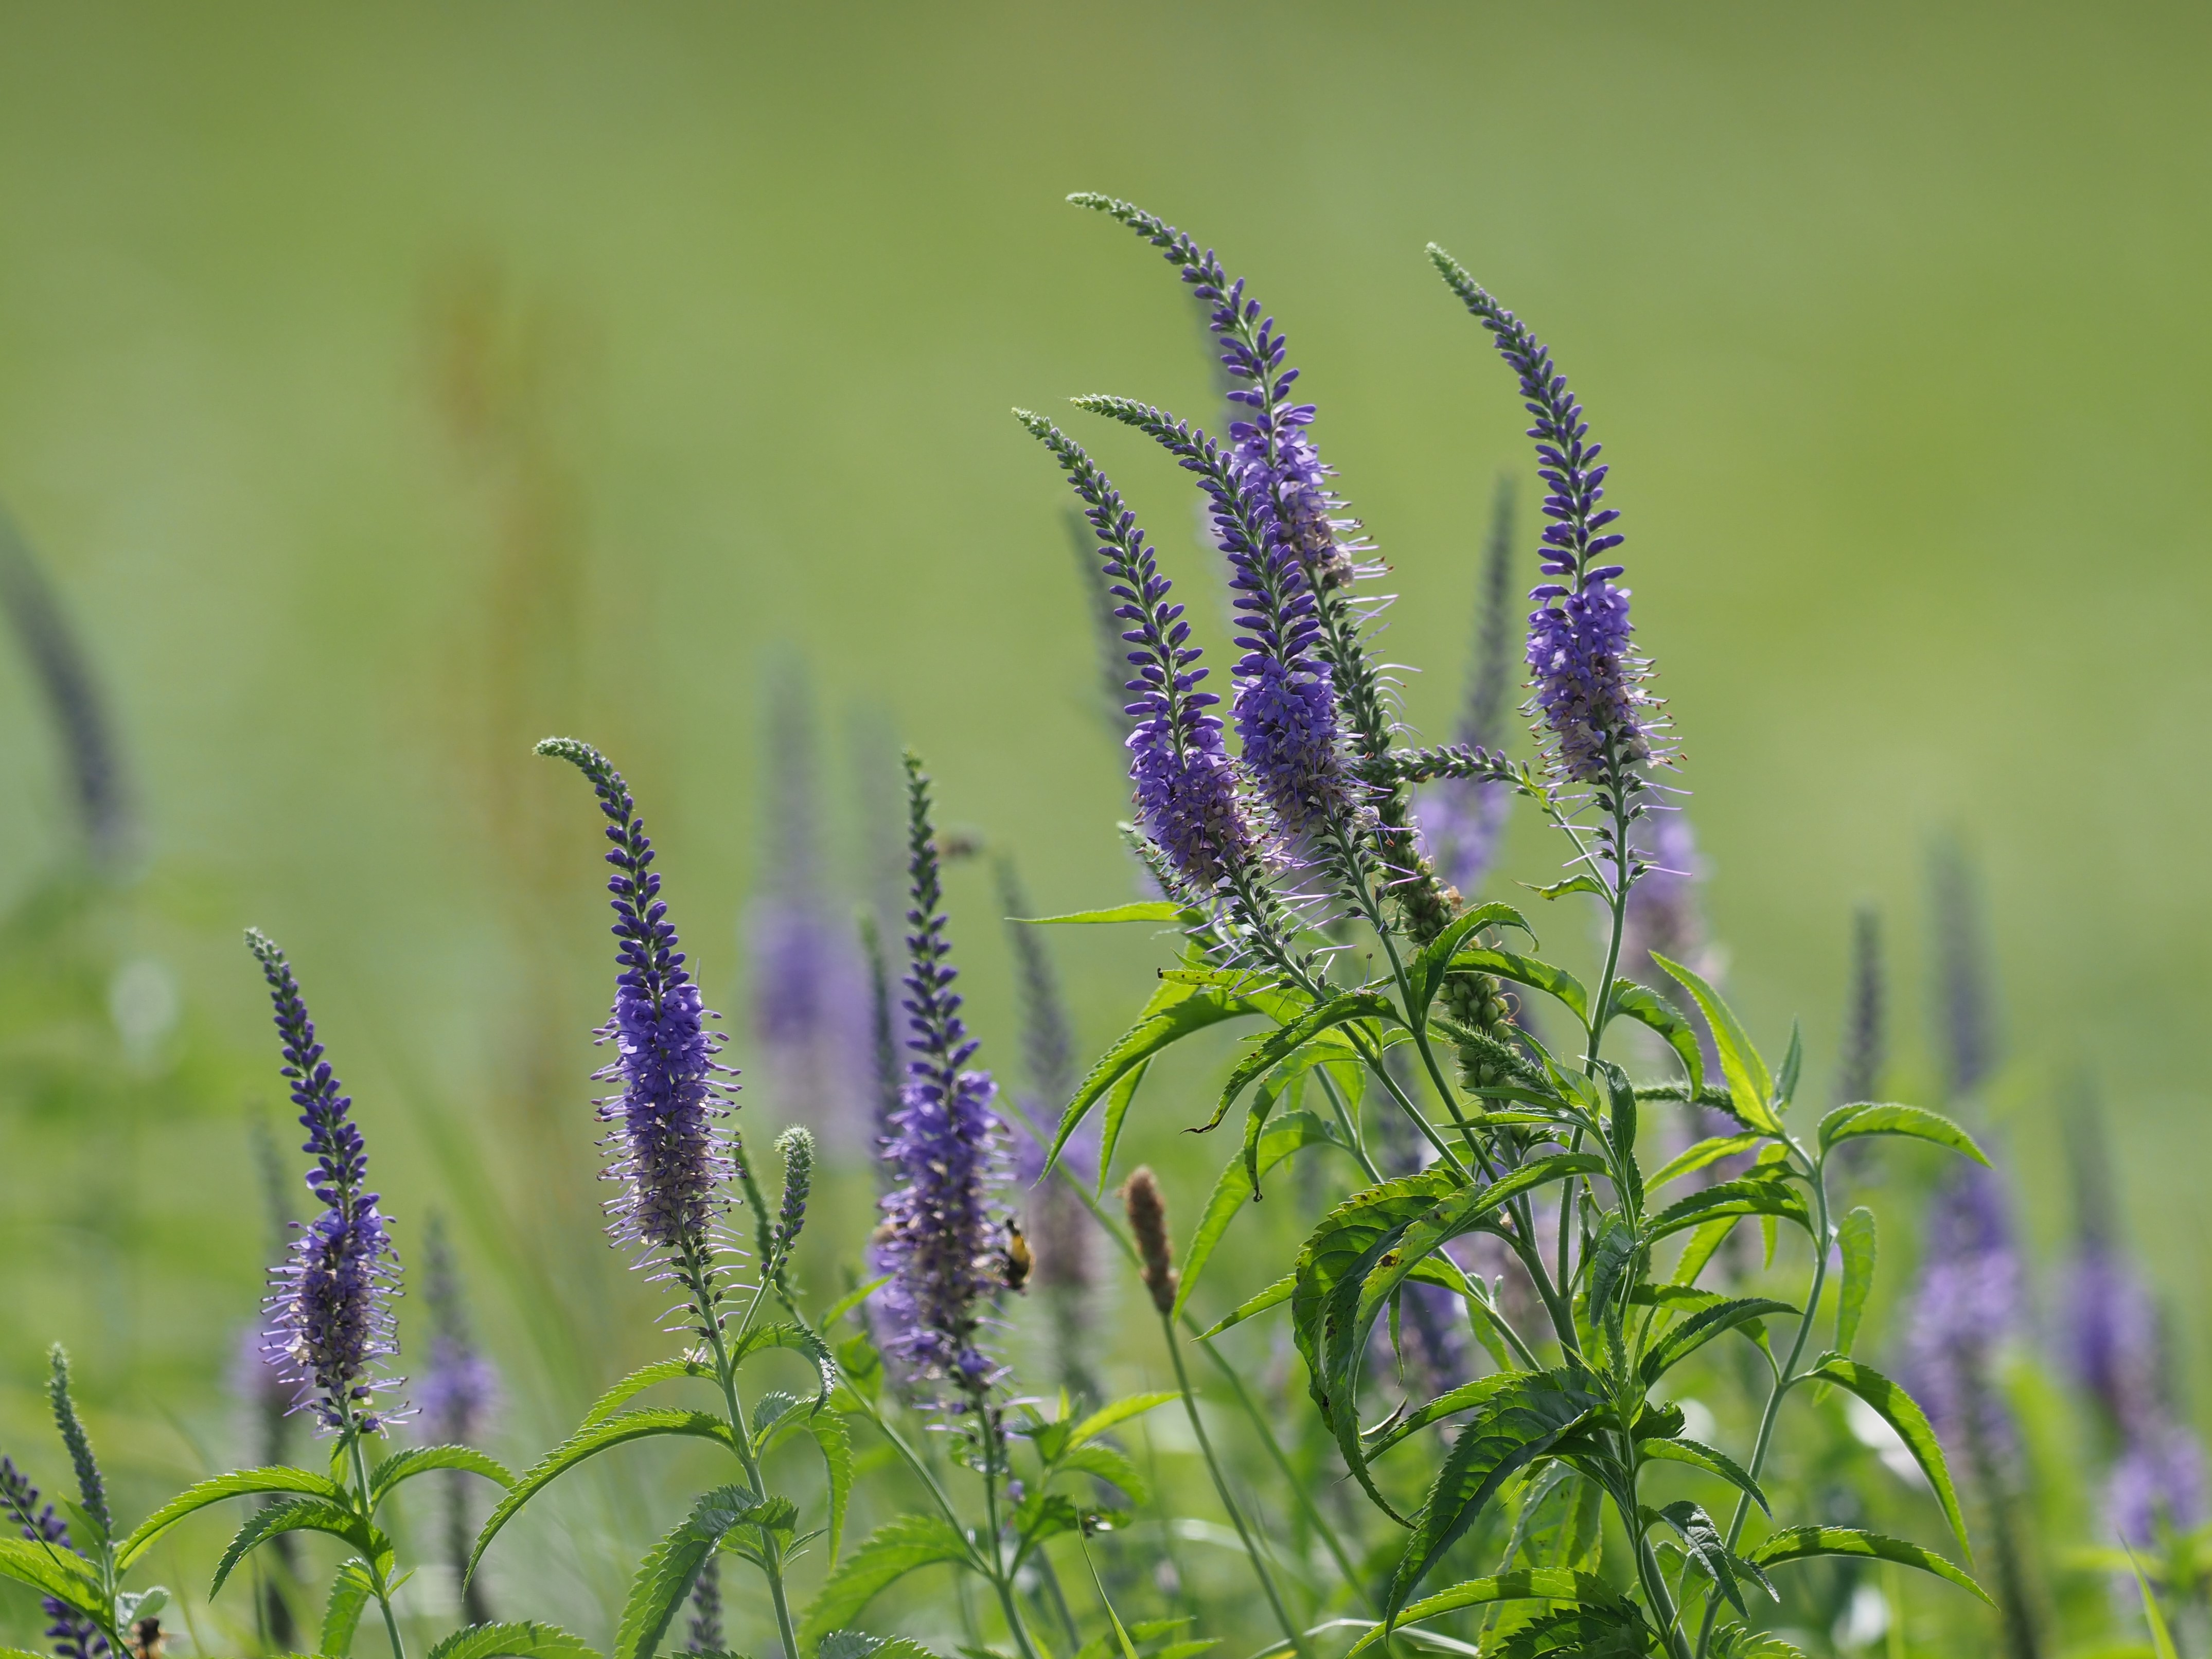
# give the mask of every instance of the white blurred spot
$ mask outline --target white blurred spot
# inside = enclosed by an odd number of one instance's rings
[[[1927,1481],[1911,1452],[1891,1425],[1870,1406],[1855,1395],[1845,1395],[1844,1403],[1850,1431],[1861,1443],[1875,1451],[1885,1466],[1908,1483],[1925,1489]]]
[[[1868,1647],[1881,1638],[1889,1630],[1890,1609],[1887,1597],[1874,1583],[1863,1583],[1855,1587],[1849,1604],[1831,1632],[1837,1646],[1846,1649]]]
[[[180,1012],[180,995],[174,975],[164,963],[149,957],[126,961],[114,974],[108,992],[108,1010],[129,1060],[134,1064],[148,1063],[175,1024]]]
[[[1719,1427],[1713,1413],[1699,1401],[1693,1398],[1684,1398],[1673,1402],[1682,1411],[1684,1420],[1683,1435],[1688,1438],[1709,1445],[1713,1443]]]

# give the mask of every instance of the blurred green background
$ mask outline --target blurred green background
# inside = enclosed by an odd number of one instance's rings
[[[368,1130],[400,1237],[433,1205],[455,1211],[525,1455],[569,1420],[653,1310],[592,1238],[587,1033],[608,993],[591,807],[527,743],[571,730],[605,746],[637,787],[694,958],[747,1049],[738,919],[762,866],[763,693],[779,662],[807,665],[828,739],[819,838],[852,891],[867,875],[852,732],[888,726],[929,757],[946,817],[1018,852],[1040,910],[1119,900],[1131,879],[1111,829],[1127,792],[1092,705],[1095,657],[1054,474],[1006,410],[1107,389],[1208,417],[1217,403],[1188,301],[1149,251],[1060,198],[1091,187],[1138,199],[1217,246],[1287,325],[1340,481],[1395,568],[1388,655],[1408,665],[1408,717],[1441,738],[1457,696],[1491,479],[1529,470],[1511,383],[1420,256],[1442,241],[1550,341],[1607,446],[1642,634],[1673,706],[1734,994],[1765,1041],[1802,1015],[1816,1072],[1832,1066],[1851,904],[1883,907],[1897,977],[1899,1088],[1924,1078],[1925,870],[1931,837],[1955,833],[1984,872],[2009,1061],[1992,1098],[2039,1239],[2064,1228],[2060,1080],[2087,1066],[2110,1098],[2129,1219],[2182,1324],[2185,1373],[2207,1364],[2203,961],[2209,573],[2197,495],[2208,433],[2206,13],[2179,7],[1039,5],[9,9],[0,88],[0,484],[103,672],[139,790],[143,852],[129,883],[75,880],[65,784],[21,656],[0,665],[0,884],[16,896],[0,1012],[0,1445],[37,1439],[43,1345],[66,1339],[133,1492],[234,1455],[222,1380],[264,1255],[244,1112],[281,1099],[246,922],[287,944]],[[1224,633],[1182,478],[1138,441],[1070,416],[1142,508],[1218,651]],[[1151,944],[1055,938],[1088,1048],[1142,1000]],[[1014,1019],[988,884],[968,871],[953,894],[978,1027],[1006,1065]],[[1163,1095],[1145,1133],[1187,1204],[1206,1181]],[[177,1008],[127,1044],[110,1012],[132,966]],[[1550,879],[1558,850],[1520,825],[1511,874]],[[818,1250],[858,1260],[859,1209]]]

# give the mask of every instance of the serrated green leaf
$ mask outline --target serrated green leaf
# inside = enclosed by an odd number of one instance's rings
[[[370,1477],[371,1505],[372,1509],[401,1482],[433,1469],[453,1469],[476,1474],[508,1489],[514,1485],[514,1476],[495,1460],[473,1448],[455,1444],[412,1448],[386,1458],[376,1467]]]
[[[1069,1449],[1081,1446],[1121,1423],[1181,1399],[1180,1393],[1173,1391],[1150,1391],[1127,1395],[1106,1404],[1080,1420],[1066,1438],[1062,1449]]]
[[[817,1390],[814,1408],[818,1409],[827,1403],[838,1382],[836,1361],[819,1336],[808,1327],[787,1322],[750,1326],[730,1348],[730,1363],[734,1368],[756,1353],[778,1349],[797,1352],[813,1362],[817,1371]]]
[[[1516,883],[1548,901],[1575,894],[1588,894],[1610,901],[1612,895],[1603,883],[1592,874],[1585,872],[1548,884],[1539,885],[1525,883]]]
[[[271,1467],[234,1471],[195,1483],[149,1515],[117,1548],[118,1571],[128,1568],[166,1531],[197,1510],[233,1497],[265,1493],[310,1495],[341,1502],[344,1492],[339,1484],[316,1473],[287,1467]]]
[[[1741,1615],[1747,1612],[1735,1569],[1735,1563],[1717,1527],[1701,1506],[1690,1500],[1680,1500],[1657,1509],[1645,1509],[1644,1520],[1662,1520],[1680,1536],[1687,1565],[1701,1572],[1718,1590],[1722,1596]]]
[[[1672,1276],[1674,1288],[1693,1289],[1695,1280],[1717,1252],[1741,1218],[1732,1214],[1698,1224],[1684,1249]]]
[[[1589,1010],[1588,991],[1576,976],[1562,968],[1520,953],[1482,947],[1461,950],[1449,962],[1448,971],[1468,971],[1486,973],[1546,992],[1567,1006],[1578,1018],[1587,1023]]]
[[[1224,1167],[1186,1249],[1172,1316],[1180,1316],[1200,1276],[1223,1237],[1245,1204],[1257,1196],[1257,1178],[1308,1146],[1335,1143],[1331,1127],[1310,1113],[1287,1114],[1247,1150],[1232,1158]]]
[[[1699,1311],[1668,1330],[1644,1357],[1640,1374],[1647,1389],[1656,1383],[1668,1369],[1713,1339],[1749,1322],[1775,1316],[1796,1316],[1801,1311],[1785,1303],[1767,1297],[1734,1298]]]
[[[833,1412],[816,1412],[806,1419],[806,1426],[823,1454],[828,1491],[828,1521],[827,1540],[830,1565],[834,1570],[840,1554],[842,1533],[854,1477],[854,1462],[849,1432],[842,1419]]]
[[[88,1564],[66,1549],[21,1539],[0,1538],[0,1576],[9,1577],[68,1603],[97,1620],[105,1614],[100,1589]]]
[[[1147,1057],[1126,1072],[1108,1093],[1103,1119],[1097,1173],[1097,1193],[1104,1194],[1115,1152],[1131,1107],[1148,1073],[1151,1059]]]
[[[359,1624],[374,1591],[367,1565],[356,1557],[343,1562],[334,1574],[316,1653],[323,1659],[345,1659],[350,1655]]]
[[[855,1310],[877,1291],[890,1282],[892,1275],[886,1274],[859,1285],[830,1306],[817,1322],[817,1328],[826,1331],[838,1321]]]
[[[1076,1446],[1066,1452],[1054,1466],[1054,1473],[1080,1474],[1107,1480],[1126,1493],[1133,1504],[1141,1507],[1151,1502],[1151,1489],[1147,1480],[1127,1454],[1102,1442]]]
[[[2179,1650],[2163,1612],[2139,1563],[2130,1549],[2128,1553],[2130,1567],[2139,1588],[2148,1626],[2152,1638],[2154,1659],[2179,1659]]]
[[[1838,1298],[1834,1351],[1843,1358],[1849,1358],[1873,1283],[1878,1259],[1877,1230],[1874,1212],[1863,1206],[1853,1208],[1838,1228],[1838,1242],[1842,1261],[1842,1276]]]
[[[1896,1431],[1924,1474],[1964,1553],[1972,1559],[1966,1524],[1940,1443],[1922,1408],[1901,1386],[1869,1367],[1839,1357],[1825,1359],[1807,1375],[1843,1388],[1860,1398]]]
[[[508,1622],[472,1626],[453,1632],[431,1649],[428,1659],[599,1659],[594,1650],[580,1638],[554,1626],[528,1622]]]
[[[1097,1061],[1063,1112],[1049,1149],[1046,1174],[1091,1108],[1133,1068],[1190,1034],[1230,1019],[1265,1014],[1267,1011],[1260,1001],[1184,984],[1162,982],[1131,1027]]]
[[[1802,1063],[1803,1048],[1801,1024],[1793,1018],[1790,1042],[1775,1085],[1776,1099],[1778,1106],[1785,1110],[1793,1101]]]
[[[829,1577],[801,1621],[801,1641],[811,1644],[849,1623],[879,1592],[909,1572],[937,1564],[974,1565],[968,1543],[941,1516],[907,1515],[885,1523],[854,1550]]]
[[[1504,1370],[1455,1388],[1407,1413],[1394,1418],[1362,1437],[1366,1455],[1372,1460],[1419,1430],[1443,1419],[1480,1406],[1525,1374]]]
[[[1522,1570],[1468,1581],[1403,1607],[1389,1627],[1378,1625],[1362,1637],[1346,1654],[1348,1659],[1385,1640],[1390,1628],[1402,1628],[1471,1607],[1525,1600],[1600,1605],[1618,1603],[1620,1595],[1601,1579],[1588,1573],[1542,1568]]]
[[[1193,1129],[1200,1133],[1217,1127],[1246,1087],[1324,1032],[1358,1019],[1395,1019],[1398,1012],[1390,1000],[1375,992],[1356,991],[1341,994],[1320,1006],[1310,1008],[1294,1020],[1266,1035],[1233,1068],[1211,1119]]]
[[[718,1549],[724,1528],[702,1528],[693,1516],[678,1524],[644,1556],[634,1577],[620,1619],[611,1659],[653,1659],[676,1611],[689,1596],[704,1562]]]
[[[1773,1078],[1754,1045],[1718,993],[1694,971],[1653,951],[1652,960],[1687,989],[1705,1015],[1712,1035],[1736,1115],[1751,1127],[1779,1136],[1782,1127],[1772,1111]]]
[[[1993,1607],[1995,1604],[1972,1577],[1949,1561],[1916,1544],[1858,1529],[1802,1525],[1777,1532],[1747,1553],[1747,1559],[1763,1567],[1810,1559],[1832,1556],[1884,1559],[1915,1567],[1966,1589]]]
[[[1297,1282],[1294,1273],[1284,1277],[1264,1288],[1200,1334],[1200,1340],[1209,1340],[1258,1314],[1291,1300]]]
[[[879,1638],[853,1631],[840,1631],[824,1637],[817,1651],[818,1659],[938,1659],[936,1655],[910,1638]],[[729,1655],[720,1659],[733,1659]]]
[[[1696,1468],[1729,1482],[1750,1497],[1763,1512],[1771,1513],[1769,1503],[1760,1488],[1749,1474],[1723,1453],[1703,1443],[1678,1435],[1638,1442],[1638,1450],[1645,1458],[1677,1462]]]
[[[1986,1166],[1989,1160],[1972,1138],[1953,1121],[1925,1109],[1898,1103],[1859,1103],[1836,1108],[1820,1121],[1820,1143],[1824,1151],[1844,1139],[1875,1135],[1894,1135],[1918,1139],[1957,1152]]]
[[[1784,1182],[1747,1176],[1693,1192],[1651,1218],[1646,1236],[1654,1241],[1717,1218],[1766,1215],[1789,1219],[1811,1234],[1813,1219],[1802,1194]]]
[[[641,1438],[671,1435],[709,1438],[735,1451],[735,1444],[727,1425],[713,1414],[664,1408],[647,1408],[586,1424],[524,1473],[489,1516],[472,1549],[467,1571],[471,1576],[489,1543],[538,1492],[579,1463],[611,1447]]]
[[[690,1358],[674,1358],[644,1366],[616,1382],[597,1399],[583,1417],[581,1427],[610,1419],[622,1406],[644,1390],[660,1382],[685,1377],[718,1382],[717,1374],[712,1366]]]
[[[278,1534],[303,1530],[319,1531],[338,1538],[374,1559],[389,1553],[389,1540],[347,1507],[321,1498],[299,1498],[269,1505],[256,1511],[238,1531],[221,1558],[208,1593],[211,1601],[244,1557],[258,1545]]]
[[[1563,1370],[1527,1374],[1492,1398],[1460,1431],[1422,1504],[1386,1598],[1385,1616],[1394,1615],[1422,1579],[1474,1522],[1506,1482],[1578,1427],[1605,1404],[1603,1397],[1588,1378]]]
[[[1767,1138],[1759,1132],[1748,1132],[1711,1138],[1697,1143],[1667,1163],[1647,1180],[1647,1188],[1653,1190],[1722,1159],[1750,1151],[1765,1142]]]
[[[1488,902],[1475,907],[1454,918],[1420,952],[1406,970],[1409,997],[1407,1014],[1417,1022],[1424,1019],[1448,972],[1451,960],[1466,938],[1488,927],[1511,927],[1535,941],[1535,935],[1519,910],[1501,902]]]
[[[1046,917],[1009,917],[1006,921],[1024,926],[1070,925],[1094,925],[1144,921],[1162,922],[1182,922],[1187,925],[1199,925],[1206,920],[1202,913],[1186,909],[1170,901],[1137,901],[1118,906]]]
[[[1650,988],[1625,977],[1613,981],[1611,1006],[1614,1014],[1636,1020],[1659,1036],[1674,1053],[1684,1067],[1692,1095],[1704,1088],[1704,1054],[1696,1029],[1681,1013]]]

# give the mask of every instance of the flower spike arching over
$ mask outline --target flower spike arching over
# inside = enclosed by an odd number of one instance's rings
[[[1136,699],[1124,711],[1137,717],[1127,745],[1136,804],[1146,830],[1184,880],[1202,893],[1211,890],[1254,852],[1251,832],[1237,796],[1235,771],[1224,750],[1220,718],[1207,712],[1219,699],[1197,688],[1206,675],[1180,604],[1168,601],[1171,584],[1158,574],[1156,556],[1117,489],[1080,447],[1041,416],[1017,410],[1023,424],[1050,449],[1083,503],[1119,618],[1127,623],[1128,659],[1138,676],[1127,685]]]
[[[911,1058],[894,1139],[886,1154],[902,1183],[882,1202],[885,1215],[876,1249],[877,1266],[893,1278],[877,1297],[884,1346],[918,1385],[945,1380],[961,1392],[963,1409],[979,1405],[1000,1368],[976,1344],[986,1297],[1003,1285],[1004,1229],[991,1211],[1001,1177],[1003,1127],[992,1106],[995,1086],[988,1071],[965,1069],[977,1046],[966,1032],[949,955],[928,781],[915,757],[908,756],[910,901],[906,986]]]
[[[349,1115],[350,1101],[326,1060],[294,973],[280,947],[257,930],[249,930],[246,940],[260,963],[270,989],[291,1096],[309,1136],[303,1148],[316,1159],[307,1182],[324,1210],[301,1228],[286,1261],[272,1273],[265,1351],[300,1391],[297,1405],[311,1407],[324,1429],[373,1431],[396,1413],[374,1409],[376,1361],[397,1352],[390,1301],[398,1289],[398,1267],[376,1194],[362,1189],[367,1173],[366,1143]]]
[[[607,823],[609,881],[620,971],[611,1019],[596,1035],[617,1045],[617,1059],[594,1076],[622,1084],[621,1092],[598,1103],[599,1117],[612,1127],[605,1142],[617,1155],[605,1177],[622,1182],[622,1193],[607,1205],[611,1237],[640,1249],[642,1263],[676,1264],[696,1294],[707,1294],[702,1278],[734,1164],[714,1121],[729,1109],[718,1074],[732,1074],[714,1059],[723,1038],[705,1024],[710,1019],[659,896],[661,877],[650,868],[655,854],[624,781],[599,751],[573,738],[547,738],[536,752],[570,761],[592,783]]]
[[[1530,592],[1540,607],[1530,615],[1527,659],[1534,674],[1533,707],[1545,724],[1547,760],[1555,777],[1577,783],[1607,784],[1631,766],[1654,760],[1655,701],[1644,688],[1649,665],[1632,652],[1628,591],[1613,585],[1623,567],[1600,562],[1625,539],[1607,528],[1620,514],[1601,506],[1607,466],[1596,464],[1602,446],[1586,442],[1588,423],[1546,347],[1439,247],[1431,245],[1429,256],[1454,292],[1492,336],[1499,354],[1515,372],[1534,424],[1530,429],[1548,493],[1544,501],[1543,572],[1550,580]]]

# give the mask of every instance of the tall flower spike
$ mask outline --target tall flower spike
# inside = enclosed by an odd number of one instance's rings
[[[892,1279],[877,1296],[883,1343],[916,1384],[948,1381],[963,1394],[963,1406],[976,1405],[998,1370],[977,1344],[984,1301],[1003,1281],[1004,1229],[990,1212],[1000,1179],[1001,1125],[992,1108],[994,1086],[988,1073],[966,1067],[977,1046],[967,1035],[951,968],[927,776],[908,755],[910,911],[905,1000],[911,1056],[895,1139],[886,1153],[902,1184],[882,1201],[886,1220],[878,1231],[875,1264]]]
[[[69,1525],[51,1504],[41,1504],[40,1492],[8,1457],[0,1455],[0,1515],[14,1523],[25,1539],[75,1554]],[[97,1628],[64,1601],[46,1596],[40,1605],[51,1621],[46,1632],[58,1659],[105,1659],[111,1650]]]
[[[383,1382],[373,1374],[379,1360],[397,1352],[390,1301],[398,1291],[398,1264],[376,1194],[362,1189],[367,1172],[366,1143],[349,1115],[351,1103],[328,1063],[289,963],[274,941],[250,928],[246,941],[259,962],[271,996],[286,1079],[307,1137],[302,1149],[315,1159],[307,1182],[323,1211],[301,1229],[286,1261],[272,1272],[265,1349],[299,1390],[297,1406],[313,1409],[322,1428],[374,1430],[394,1413],[374,1409],[374,1396]]]
[[[1880,913],[1871,905],[1861,905],[1854,915],[1851,981],[1836,1092],[1837,1104],[1880,1099],[1881,1081],[1887,1061],[1887,990],[1881,945]]]
[[[1502,746],[1514,672],[1510,623],[1515,529],[1514,496],[1510,475],[1500,474],[1494,491],[1491,526],[1485,549],[1474,640],[1456,740],[1474,750],[1494,751]],[[1493,779],[1452,777],[1439,781],[1423,791],[1417,818],[1438,875],[1462,896],[1474,896],[1492,865],[1512,797],[1510,786]]]
[[[1516,374],[1529,413],[1541,477],[1551,490],[1544,501],[1543,570],[1553,580],[1533,588],[1527,659],[1534,674],[1533,707],[1542,717],[1547,763],[1562,781],[1604,784],[1619,770],[1654,758],[1655,701],[1644,689],[1649,664],[1632,652],[1628,591],[1613,585],[1623,567],[1601,561],[1625,539],[1607,528],[1620,518],[1616,510],[1600,507],[1607,467],[1596,462],[1602,446],[1585,442],[1589,428],[1564,377],[1554,369],[1548,349],[1440,248],[1431,244],[1429,255],[1448,284],[1492,336],[1501,356]]]
[[[1972,1095],[1997,1066],[1999,1042],[1990,968],[1992,958],[1978,878],[1972,860],[1959,841],[1948,836],[1936,842],[1929,856],[1940,1040],[1949,1095],[1954,1099]]]
[[[464,1303],[461,1279],[441,1215],[430,1214],[424,1243],[424,1297],[431,1322],[430,1353],[416,1399],[423,1426],[433,1443],[480,1445],[500,1395],[499,1374],[477,1346]],[[448,1471],[443,1480],[447,1559],[461,1589],[465,1619],[471,1625],[489,1623],[493,1617],[483,1577],[468,1573],[474,1536],[469,1477],[461,1471]]]
[[[1183,878],[1201,892],[1210,892],[1253,854],[1252,834],[1237,797],[1235,772],[1224,750],[1220,719],[1208,712],[1219,698],[1197,688],[1206,675],[1180,604],[1168,601],[1171,583],[1159,574],[1155,554],[1118,492],[1083,450],[1043,417],[1018,410],[1016,416],[1052,452],[1085,507],[1109,592],[1120,602],[1115,614],[1130,626],[1124,636],[1136,678],[1127,685],[1135,698],[1126,709],[1137,721],[1127,740],[1137,808],[1146,830]]]
[[[729,1107],[717,1075],[734,1075],[715,1060],[722,1036],[708,1029],[706,1010],[659,895],[661,877],[651,868],[655,854],[622,775],[594,749],[573,738],[546,738],[537,745],[537,753],[570,761],[592,784],[607,823],[609,881],[620,971],[611,1018],[595,1035],[617,1044],[617,1058],[594,1078],[622,1084],[621,1092],[597,1103],[599,1120],[612,1126],[604,1143],[617,1154],[603,1177],[621,1183],[621,1194],[608,1203],[611,1237],[641,1251],[641,1265],[680,1263],[687,1273],[702,1273],[734,1165],[714,1122]]]

